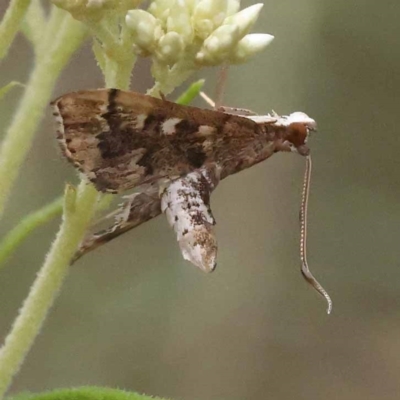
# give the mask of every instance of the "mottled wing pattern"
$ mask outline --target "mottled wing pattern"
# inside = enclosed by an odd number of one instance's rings
[[[99,191],[120,192],[144,183],[154,182],[163,177],[174,178],[187,174],[208,162],[223,162],[236,157],[248,143],[254,143],[254,136],[257,135],[258,124],[247,118],[215,111],[180,105],[141,94],[113,89],[95,90],[70,93],[59,98],[53,102],[59,125],[58,138],[65,156],[94,183]]]
[[[72,264],[85,254],[110,241],[128,231],[161,214],[161,201],[158,187],[154,186],[150,186],[145,192],[133,194],[125,197],[125,201],[113,216],[113,220],[110,227],[104,230],[93,233],[89,233],[81,243],[78,250],[71,261]]]
[[[160,188],[156,185],[149,185],[144,192],[131,194],[124,197],[124,202],[117,211],[106,217],[106,221],[113,221],[109,228],[93,233],[89,233],[80,245],[71,262],[73,263],[83,255],[108,242],[128,231],[164,212],[170,224],[177,233],[177,238],[184,257],[203,270],[209,272],[215,269],[217,248],[216,239],[213,229],[215,222],[210,207],[210,194],[219,183],[219,172],[215,165],[208,168],[202,168],[176,180],[160,192]]]

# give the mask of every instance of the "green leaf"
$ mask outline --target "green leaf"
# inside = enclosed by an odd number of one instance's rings
[[[27,238],[31,232],[40,226],[46,223],[56,216],[61,214],[63,205],[63,198],[58,198],[52,202],[33,212],[23,218],[0,242],[0,269],[2,263],[12,254],[25,238]]]
[[[6,56],[9,49],[19,29],[21,23],[24,17],[30,3],[30,0],[12,0],[7,3],[9,3],[3,18],[0,24],[0,60]]]
[[[194,98],[198,96],[201,90],[204,85],[205,81],[206,80],[202,79],[190,85],[188,89],[180,96],[178,98],[176,101],[177,104],[184,105],[188,105],[192,102]]]
[[[21,83],[16,81],[11,81],[11,82],[1,88],[0,89],[0,101],[13,87],[20,86],[18,87],[23,87],[25,86]]]
[[[158,397],[154,397],[140,394],[134,392],[130,392],[117,389],[94,387],[86,387],[67,389],[57,389],[53,391],[40,393],[23,393],[9,397],[5,400],[169,400]]]

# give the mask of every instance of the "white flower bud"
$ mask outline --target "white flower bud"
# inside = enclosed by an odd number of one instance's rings
[[[267,34],[248,34],[238,43],[235,50],[230,54],[229,61],[233,63],[242,63],[247,61],[251,57],[255,54],[261,51],[271,43],[274,38],[274,36]]]
[[[227,16],[230,16],[238,12],[240,8],[240,0],[228,0],[227,12]]]
[[[154,17],[158,18],[163,25],[163,26],[166,25],[166,22],[169,15],[170,9],[174,7],[175,3],[175,0],[156,0],[152,1],[148,9],[148,13],[149,11]]]
[[[188,8],[190,15],[193,15],[195,7],[196,7],[199,1],[200,0],[184,0],[187,8]]]
[[[167,21],[167,32],[176,32],[180,34],[185,43],[191,43],[194,37],[193,30],[190,19],[189,9],[186,5],[185,1],[181,0],[176,0],[174,7],[170,8],[169,15]]]
[[[229,58],[229,54],[235,49],[239,40],[240,40],[239,29],[236,25],[223,25],[218,28],[205,40],[201,49],[196,56],[197,63],[204,65],[217,65]]]
[[[224,24],[235,25],[239,28],[240,36],[242,37],[249,32],[249,31],[254,24],[258,17],[263,6],[262,2],[257,4],[253,5],[244,9],[229,17],[224,20]]]
[[[203,40],[210,35],[212,31],[213,31],[222,24],[227,15],[228,4],[229,0],[201,0],[196,6],[194,10],[192,19],[194,28],[197,36],[203,39]]]
[[[211,20],[207,19],[204,19],[200,20],[194,20],[193,22],[193,26],[196,37],[200,38],[201,40],[205,40],[215,29],[214,23]]]
[[[88,0],[87,5],[88,8],[92,8],[91,7],[94,9],[97,8],[100,8],[104,6],[106,2],[106,0]]]
[[[136,8],[141,2],[141,0],[124,0],[119,3],[121,3],[121,7],[126,10],[131,10]]]
[[[109,11],[120,13],[126,12],[127,10],[136,8],[140,2],[140,0],[121,0],[117,1],[113,0],[52,0],[53,4],[71,13],[74,18],[79,20],[90,19],[96,21],[106,17]]]
[[[79,20],[83,20],[85,17],[90,16],[93,20],[101,19],[101,10],[99,14],[99,12],[90,10],[88,14],[87,4],[86,0],[52,0],[52,3],[56,6],[64,10],[69,12],[75,19]]]
[[[178,33],[174,32],[169,32],[162,36],[159,41],[155,53],[155,55],[159,61],[163,63],[168,65],[172,65],[176,63],[181,57],[183,53],[184,47],[184,43],[182,37]]]
[[[132,34],[133,40],[135,45],[148,52],[151,52],[154,48],[158,40],[162,34],[162,30],[159,21],[151,14],[143,10],[132,10],[127,13],[126,18],[126,24],[130,30]]]

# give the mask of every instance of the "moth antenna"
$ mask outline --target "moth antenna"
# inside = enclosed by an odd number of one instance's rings
[[[301,270],[302,274],[305,279],[318,293],[324,297],[327,302],[327,313],[330,314],[332,310],[333,303],[328,293],[314,277],[309,269],[307,258],[307,223],[308,203],[310,187],[311,173],[312,165],[311,156],[306,156],[306,165],[304,177],[300,213],[300,248]]]
[[[208,105],[216,110],[220,108],[221,106],[224,88],[228,73],[228,66],[224,64],[219,70],[217,81],[216,94],[216,101],[213,101],[205,92],[201,91],[200,92],[199,94]]]
[[[211,106],[211,107],[215,109],[216,108],[216,104],[208,95],[207,96],[205,92],[201,91],[200,90],[200,95],[207,104]]]
[[[216,101],[215,102],[215,108],[217,108],[221,106],[224,92],[224,88],[225,88],[228,76],[229,66],[225,64],[226,65],[222,65],[219,69],[217,81],[216,91],[215,96]]]

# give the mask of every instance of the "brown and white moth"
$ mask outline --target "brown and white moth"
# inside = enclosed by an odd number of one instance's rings
[[[174,227],[183,257],[208,273],[216,267],[217,244],[214,232],[215,221],[210,208],[210,195],[221,179],[259,163],[278,151],[295,152],[308,157],[307,139],[310,131],[316,128],[316,122],[304,113],[296,112],[284,117],[274,114],[264,116],[252,115],[237,115],[225,112],[185,106],[137,93],[111,89],[101,89],[69,93],[52,102],[59,127],[57,136],[63,153],[70,162],[92,182],[100,192],[119,193],[135,187],[135,193],[128,196],[119,213],[115,214],[115,221],[112,227],[88,236],[82,243],[76,255],[75,260],[87,252],[152,218],[164,211],[170,224]],[[302,250],[302,272],[306,279],[327,299],[330,312],[331,302],[327,293],[309,272],[305,257],[305,246],[303,242]],[[306,210],[308,188],[306,184],[304,191],[302,209]],[[305,221],[303,214],[302,241],[305,235]]]

